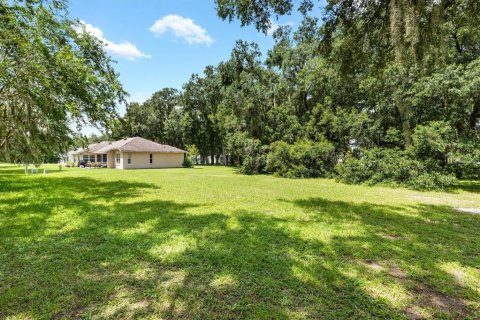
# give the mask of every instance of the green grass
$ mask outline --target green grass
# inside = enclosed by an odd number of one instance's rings
[[[0,163],[0,318],[13,319],[91,318],[96,319],[142,318],[153,319],[329,319],[480,318],[480,216],[456,212],[455,207],[480,208],[480,184],[465,183],[452,193],[425,193],[399,189],[343,185],[330,180],[291,180],[265,176],[246,176],[235,174],[232,168],[212,167],[154,170],[67,169],[60,172],[50,165],[50,173],[24,176],[20,167]]]

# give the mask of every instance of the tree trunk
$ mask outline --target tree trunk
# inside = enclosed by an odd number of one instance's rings
[[[28,163],[26,162],[24,162],[24,168],[25,174],[28,174]]]

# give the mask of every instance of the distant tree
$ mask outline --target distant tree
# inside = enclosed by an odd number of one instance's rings
[[[165,119],[163,134],[165,143],[180,148],[184,148],[183,135],[183,128],[181,123],[183,112],[180,107],[175,107],[177,108],[172,109],[166,120]]]
[[[163,143],[170,143],[180,147],[184,144],[179,137],[182,134],[170,124],[167,130],[167,122],[169,117],[175,117],[174,109],[180,106],[181,102],[179,91],[172,88],[165,88],[155,92],[145,103],[132,102],[127,105],[125,116],[114,124],[112,131],[116,136],[138,136],[158,142]]]
[[[194,145],[192,144],[187,146],[187,150],[188,156],[194,159],[195,159],[195,163],[198,164],[198,156],[199,152],[198,148]]]

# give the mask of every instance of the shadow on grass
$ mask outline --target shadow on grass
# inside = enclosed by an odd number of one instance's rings
[[[296,221],[249,211],[219,212],[204,212],[194,204],[161,200],[161,190],[154,185],[121,181],[105,182],[83,177],[50,177],[46,179],[10,179],[0,175],[1,191],[5,196],[0,205],[0,319],[11,316],[38,318],[136,318],[146,316],[161,318],[239,318],[318,318],[327,319],[378,318],[403,319],[416,311],[394,307],[390,302],[373,294],[356,277],[345,270],[352,267],[367,273],[359,263],[363,261],[393,262],[406,269],[405,285],[410,292],[434,292],[445,308],[439,310],[452,316],[465,315],[471,311],[463,304],[454,305],[457,295],[478,300],[478,294],[467,287],[460,287],[452,276],[439,269],[436,261],[455,261],[465,265],[474,265],[479,243],[472,235],[478,228],[479,219],[460,215],[454,216],[445,208],[429,206],[414,208],[422,213],[418,216],[409,216],[407,210],[401,208],[327,201],[319,198],[294,201],[293,205],[301,208],[305,219]],[[360,221],[368,231],[358,236],[333,236],[330,242],[307,238],[289,226],[294,223],[302,226],[317,223],[338,224]],[[142,194],[153,189],[158,195],[157,199],[145,201]],[[439,286],[446,285],[453,302],[447,299]]]
[[[478,235],[480,228],[480,217],[459,213],[446,206],[420,205],[409,207],[378,206],[366,203],[354,204],[341,201],[331,201],[320,198],[312,198],[293,201],[295,205],[314,215],[309,222],[321,222],[334,225],[340,222],[349,223],[358,222],[364,229],[360,235],[348,236],[334,236],[330,245],[337,253],[337,257],[365,266],[372,271],[401,283],[409,292],[413,299],[410,306],[405,311],[410,318],[422,318],[426,315],[414,314],[421,306],[425,307],[434,318],[447,317],[462,319],[474,313],[478,317],[478,303],[480,299],[478,278],[468,285],[465,280],[464,268],[468,268],[478,274],[480,246]],[[449,264],[455,266],[450,270],[446,270]]]

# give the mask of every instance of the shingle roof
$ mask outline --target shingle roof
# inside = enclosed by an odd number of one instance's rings
[[[102,148],[110,144],[110,141],[102,141],[97,143],[89,145],[87,149],[89,152],[93,152],[93,153]]]
[[[94,153],[98,150],[110,144],[112,142],[108,141],[102,141],[97,143],[91,144],[86,148],[78,148],[69,152],[71,154],[76,154],[85,152],[89,152]]]
[[[172,146],[167,145],[163,145],[149,140],[138,137],[134,137],[132,138],[128,138],[108,143],[108,144],[101,148],[96,150],[95,153],[106,153],[113,150],[119,150],[123,152],[152,152],[175,153],[185,153],[186,151],[177,148]]]

